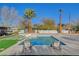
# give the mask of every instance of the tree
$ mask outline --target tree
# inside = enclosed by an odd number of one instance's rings
[[[28,10],[25,10],[24,17],[28,19],[28,32],[31,33],[32,31],[32,26],[31,19],[37,15],[35,14],[34,10],[30,9],[26,9]]]
[[[59,17],[59,22],[60,20],[59,24],[60,22],[59,27],[59,33],[63,32],[62,31],[62,14],[63,10],[61,9],[59,9],[60,16]]]
[[[12,26],[13,24],[13,26],[17,24],[15,24],[11,23],[15,21],[14,20],[18,18],[18,13],[15,8],[10,8],[6,6],[3,6],[0,11],[0,18],[1,18],[3,22],[3,26],[8,27]]]
[[[43,26],[41,26],[45,29],[51,30],[55,30],[56,29],[56,25],[54,20],[50,19],[44,19],[43,22]]]
[[[45,18],[45,20],[44,18],[41,24],[35,24],[34,27],[35,29],[42,30],[56,30],[56,25],[54,20]]]
[[[23,20],[23,18],[21,19],[20,17],[19,21],[20,20],[18,25],[18,29],[23,30],[25,30],[27,27],[27,20]]]
[[[79,31],[79,25],[78,23],[75,27],[75,30],[76,32]]]
[[[1,15],[0,15],[2,20],[4,20],[4,26],[8,26],[9,24],[8,25],[8,21],[10,18],[10,10],[7,6],[3,6],[1,9]]]
[[[19,20],[20,18],[19,17],[21,16],[18,16],[18,12],[13,6],[10,10],[10,26],[17,26],[17,24],[12,23],[15,22]]]
[[[77,32],[79,31],[79,22],[77,22],[76,25],[73,25],[73,30]]]

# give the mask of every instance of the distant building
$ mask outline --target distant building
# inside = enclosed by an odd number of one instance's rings
[[[0,27],[0,36],[5,35],[7,35],[7,31],[11,28],[9,27]]]
[[[5,31],[9,30],[10,27],[0,27],[0,33],[1,31]]]

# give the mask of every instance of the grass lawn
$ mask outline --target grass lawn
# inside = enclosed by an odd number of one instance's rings
[[[19,38],[18,36],[7,36],[9,37],[0,38],[0,49],[3,49],[1,48],[5,49],[11,46],[16,43],[17,43],[17,42]]]

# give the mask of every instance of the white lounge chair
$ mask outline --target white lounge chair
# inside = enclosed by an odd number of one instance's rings
[[[56,41],[58,42],[54,42],[52,45],[53,48],[56,49],[61,49],[60,41]]]
[[[4,48],[0,48],[0,51],[4,50]]]
[[[29,51],[30,53],[31,51],[32,46],[31,46],[30,42],[26,42],[25,40],[24,45],[24,49]]]

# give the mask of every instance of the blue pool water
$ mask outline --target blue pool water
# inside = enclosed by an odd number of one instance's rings
[[[58,41],[59,41],[59,40],[55,38],[50,35],[38,35],[37,37],[33,38],[29,38],[29,40],[32,45],[50,45],[55,42]],[[65,45],[62,41],[61,43],[60,41],[61,45]]]

